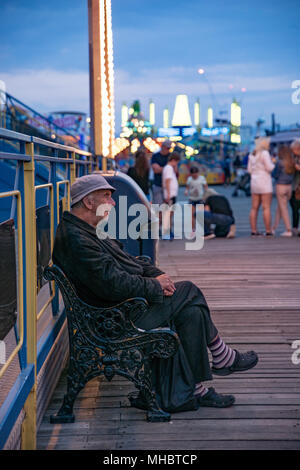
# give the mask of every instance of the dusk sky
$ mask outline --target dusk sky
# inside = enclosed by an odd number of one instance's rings
[[[216,117],[219,111],[228,112],[233,96],[242,101],[242,119],[244,124],[254,124],[258,117],[264,117],[269,126],[271,112],[275,113],[277,121],[284,125],[300,122],[300,104],[292,104],[292,82],[300,79],[300,0],[236,0],[218,1],[187,0],[183,1],[165,0],[112,0],[115,78],[116,130],[119,131],[121,104],[125,101],[129,106],[136,98],[141,101],[142,109],[147,118],[149,98],[155,102],[157,125],[162,126],[162,110],[166,105],[173,112],[176,94],[183,93],[188,95],[191,113],[194,100],[199,96],[201,104],[201,120],[204,125],[207,107],[212,103]],[[4,80],[8,92],[42,113],[60,110],[89,111],[88,52],[88,16],[86,0],[0,0],[0,80]],[[212,101],[207,81],[196,72],[200,66],[206,70],[208,80],[215,96]],[[240,92],[244,86],[247,92]]]

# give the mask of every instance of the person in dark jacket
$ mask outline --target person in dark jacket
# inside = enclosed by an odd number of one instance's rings
[[[143,191],[149,200],[149,189],[150,185],[149,180],[149,173],[150,167],[149,163],[148,158],[144,150],[138,150],[135,155],[135,165],[129,168],[127,173],[140,187]]]
[[[144,313],[136,312],[131,314],[131,319],[137,327],[147,330],[158,327],[170,327],[178,333],[181,345],[174,357],[167,360],[154,359],[155,389],[162,408],[167,411],[176,411],[196,408],[200,406],[227,407],[235,402],[234,396],[218,394],[211,386],[208,390],[201,382],[212,379],[212,373],[222,376],[254,367],[259,359],[254,351],[242,354],[226,345],[221,338],[211,318],[209,309],[201,290],[190,281],[174,282],[168,275],[147,261],[137,259],[124,251],[120,242],[109,238],[103,239],[97,235],[99,223],[107,219],[111,208],[115,205],[112,195],[114,188],[98,173],[78,178],[71,188],[71,212],[65,211],[57,229],[52,258],[54,263],[61,268],[74,285],[78,295],[83,301],[96,306],[112,306],[131,297],[143,297],[149,302],[149,309]],[[207,347],[212,355],[212,369],[210,365]],[[167,386],[172,382],[172,387]]]
[[[232,209],[227,198],[225,196],[221,195],[212,189],[207,189],[204,194],[203,198],[205,206],[204,207],[204,223],[205,239],[208,239],[218,237],[234,238],[236,232],[235,221]],[[215,226],[214,231],[210,230],[213,223]]]

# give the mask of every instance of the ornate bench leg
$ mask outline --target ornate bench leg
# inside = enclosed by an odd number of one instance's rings
[[[54,424],[57,423],[72,423],[75,421],[75,417],[73,413],[73,406],[76,398],[78,394],[85,384],[85,382],[82,382],[82,377],[73,369],[69,367],[69,371],[67,381],[67,392],[64,396],[63,403],[61,407],[56,415],[50,415],[50,423]],[[72,371],[71,373],[70,368]]]
[[[170,413],[164,411],[160,408],[156,398],[155,394],[152,390],[151,377],[151,370],[149,360],[145,360],[144,367],[144,375],[142,383],[139,387],[140,391],[131,393],[128,396],[131,406],[140,409],[147,411],[147,421],[152,422],[169,422],[171,417]]]
[[[165,422],[170,421],[171,415],[160,408],[158,404],[154,394],[150,391],[141,389],[141,392],[133,392],[128,395],[128,398],[130,402],[131,406],[142,410],[147,411],[147,421],[152,422]],[[148,401],[145,397],[145,395],[148,396]]]

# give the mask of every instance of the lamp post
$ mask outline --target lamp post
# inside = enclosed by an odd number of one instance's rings
[[[211,105],[212,103],[215,109],[218,108],[218,104],[211,84],[209,80],[208,79],[205,69],[201,68],[198,69],[198,74],[202,76],[205,80],[207,84],[211,100]]]

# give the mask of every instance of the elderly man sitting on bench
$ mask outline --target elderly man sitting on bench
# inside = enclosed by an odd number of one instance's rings
[[[99,173],[79,177],[71,187],[71,212],[65,211],[57,230],[52,259],[64,272],[74,285],[80,298],[90,305],[108,307],[116,304],[130,297],[144,297],[150,306],[147,312],[141,315],[135,312],[131,319],[136,326],[145,330],[160,327],[170,327],[177,332],[180,339],[180,348],[172,359],[154,359],[154,368],[160,360],[160,366],[166,367],[172,361],[167,377],[158,366],[159,373],[153,382],[156,393],[161,394],[160,399],[163,410],[171,402],[176,404],[172,411],[178,411],[206,406],[219,408],[231,406],[235,400],[234,396],[218,394],[212,387],[206,388],[202,383],[212,380],[212,374],[223,376],[250,369],[258,363],[258,355],[253,351],[242,353],[229,347],[222,339],[212,320],[207,303],[200,289],[190,281],[174,282],[170,276],[148,262],[134,257],[124,251],[120,242],[109,238],[99,239],[96,229],[100,221],[109,215],[109,207],[116,206],[111,194],[116,190]],[[172,381],[171,397],[164,396],[164,385],[166,380]],[[107,209],[100,217],[97,210],[103,203]],[[210,366],[208,349],[213,357]]]

